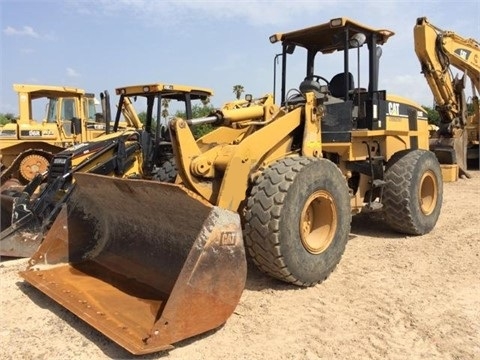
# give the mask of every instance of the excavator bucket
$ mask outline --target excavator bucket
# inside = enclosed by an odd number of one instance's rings
[[[182,186],[145,180],[126,180],[84,173],[74,174],[76,186],[37,251],[31,258],[28,269],[19,273],[25,280],[133,354],[144,354],[172,348],[174,343],[218,327],[226,322],[238,303],[244,288],[246,277],[246,261],[239,214],[213,206]]]

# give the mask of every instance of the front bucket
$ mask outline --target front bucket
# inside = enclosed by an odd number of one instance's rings
[[[239,301],[246,281],[246,263],[239,214],[213,206],[181,186],[142,180],[128,180],[83,173],[74,175],[77,185],[35,254],[31,257],[29,269],[20,273],[25,280],[71,311],[133,354],[144,354],[171,348],[174,343],[220,326],[229,318]]]

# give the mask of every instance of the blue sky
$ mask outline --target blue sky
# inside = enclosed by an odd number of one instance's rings
[[[26,83],[75,86],[97,94],[106,89],[113,95],[116,87],[135,84],[158,82],[174,83],[212,88],[215,93],[211,103],[217,107],[234,98],[232,86],[241,83],[247,92],[257,96],[273,92],[273,56],[280,51],[280,44],[270,44],[267,38],[274,33],[289,31],[326,22],[332,18],[346,16],[372,27],[389,29],[397,33],[384,45],[381,62],[379,87],[391,93],[408,97],[421,104],[431,106],[433,100],[413,48],[413,28],[417,17],[425,16],[435,25],[445,30],[451,30],[465,37],[478,38],[480,33],[480,1],[403,1],[399,0],[355,1],[257,1],[108,0],[0,0],[1,51],[0,56],[0,113],[18,113],[17,97],[12,88],[12,83]],[[315,71],[327,77],[341,71],[341,63],[335,60],[324,63],[324,68]],[[304,76],[304,60],[298,62],[298,85]]]

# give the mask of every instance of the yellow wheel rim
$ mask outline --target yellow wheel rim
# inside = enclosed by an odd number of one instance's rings
[[[432,171],[426,171],[423,175],[420,182],[419,192],[418,197],[421,210],[424,215],[430,215],[434,210],[436,206],[438,198],[437,191],[438,186],[437,179],[435,175]]]
[[[319,190],[311,195],[306,202],[301,214],[300,221],[300,231],[302,244],[307,251],[313,254],[319,254],[323,252],[329,247],[333,240],[336,232],[337,224],[337,212],[333,198],[330,193],[324,190]]]

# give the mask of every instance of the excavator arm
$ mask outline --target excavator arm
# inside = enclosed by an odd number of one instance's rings
[[[480,45],[476,40],[469,38],[464,38],[451,31],[444,31],[430,23],[424,16],[417,19],[414,31],[415,52],[421,64],[422,71],[432,92],[440,118],[439,138],[444,139],[442,146],[448,143],[454,150],[456,161],[460,167],[460,171],[466,173],[466,150],[470,143],[476,143],[478,148],[478,133],[479,117],[478,94],[480,90]],[[465,76],[471,80],[472,88],[472,99],[474,111],[473,116],[467,117],[467,104],[465,94]],[[453,77],[451,66],[463,72],[461,79],[457,76]],[[469,131],[467,140],[466,126]]]
[[[471,81],[473,86],[477,93],[480,92],[480,44],[475,40],[471,38],[466,39],[451,31],[446,31],[441,35],[443,52],[447,54],[449,60],[452,65],[460,70],[464,71]]]

